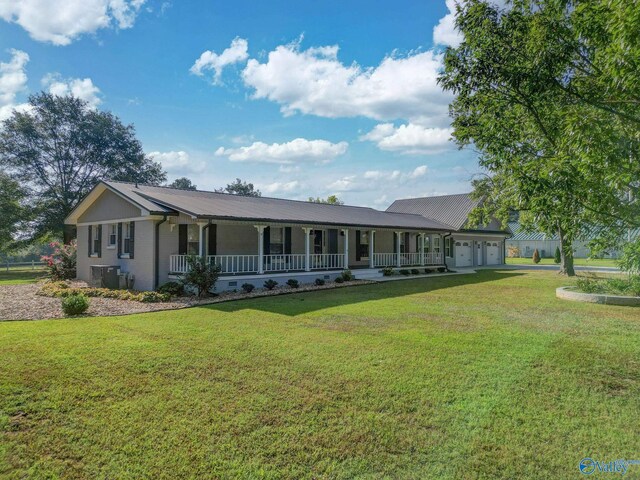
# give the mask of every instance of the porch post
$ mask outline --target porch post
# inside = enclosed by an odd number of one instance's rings
[[[208,224],[208,222],[204,222],[200,221],[197,224],[199,228],[199,256],[204,257],[206,253],[206,245],[205,228]]]
[[[256,230],[257,228],[258,234],[258,274],[264,274],[264,235],[265,225],[255,225]]]
[[[420,240],[419,244],[420,248],[420,257],[419,255],[420,261],[420,265],[423,266],[425,265],[424,245],[425,234],[424,233],[420,233]]]
[[[314,230],[310,227],[303,227],[303,230],[305,238],[305,271],[309,272],[311,270],[310,257],[310,236],[312,230]]]
[[[374,244],[375,230],[370,230],[369,233],[369,267],[373,269],[374,267],[375,269],[374,254]]]
[[[349,267],[349,230],[347,229],[343,229],[344,237],[344,269],[348,269]]]
[[[398,268],[402,267],[401,266],[401,253],[400,249],[401,245],[401,236],[404,232],[398,231],[394,233],[396,233],[396,263]]]

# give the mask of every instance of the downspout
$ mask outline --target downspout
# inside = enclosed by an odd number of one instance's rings
[[[442,237],[443,239],[442,249],[443,255],[443,261],[444,267],[447,272],[449,271],[448,266],[446,263],[446,250],[445,246],[446,242],[446,238],[451,236],[452,232],[451,231]],[[453,253],[452,251],[452,247],[450,250],[452,254]]]
[[[161,224],[167,221],[167,215],[163,215],[163,220],[155,224],[155,228],[154,257],[154,291],[159,287],[159,231]]]

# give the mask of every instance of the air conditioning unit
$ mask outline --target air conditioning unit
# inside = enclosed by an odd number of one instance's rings
[[[120,267],[111,265],[91,265],[91,286],[99,288],[119,289],[119,281],[118,277],[120,273]]]
[[[129,290],[133,289],[135,281],[135,277],[132,274],[125,272],[119,274],[118,278],[119,282],[119,288],[122,289],[129,289]]]

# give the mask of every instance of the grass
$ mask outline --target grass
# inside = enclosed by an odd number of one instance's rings
[[[24,284],[37,282],[44,274],[44,270],[41,268],[32,269],[31,267],[24,267],[20,268],[16,267],[10,267],[8,271],[5,267],[0,269],[0,285]]]
[[[0,323],[0,478],[296,478],[443,478],[447,479],[578,478],[578,462],[585,456],[603,460],[639,457],[640,434],[640,310],[556,300],[554,288],[572,283],[552,272],[484,271],[477,274],[420,279],[227,303],[185,310],[116,317]],[[640,473],[640,466],[630,466],[631,479]]]
[[[614,259],[599,259],[579,258],[574,259],[574,264],[577,266],[608,267],[617,267],[616,260]],[[531,258],[515,258],[509,257],[505,260],[507,264],[533,265],[534,264]],[[540,264],[541,265],[556,265],[553,258],[542,258]]]

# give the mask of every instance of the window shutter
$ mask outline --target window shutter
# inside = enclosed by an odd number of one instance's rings
[[[117,258],[121,258],[122,254],[123,230],[122,222],[119,222],[117,228]]]
[[[187,227],[189,227],[185,224],[180,224],[179,227],[179,247],[178,254],[182,255],[186,255],[187,253]]]
[[[90,225],[88,227],[88,257],[91,257],[93,248],[92,243],[92,239],[93,227],[94,226]]]
[[[330,254],[337,254],[338,252],[338,230],[336,229],[329,229],[328,232],[328,249]]]
[[[397,253],[397,234],[395,231],[393,234],[393,253]]]
[[[208,228],[208,255],[216,255],[217,243],[217,224],[210,224]]]
[[[404,251],[405,249],[404,253],[409,253],[410,251],[410,234],[409,232],[405,232]]]
[[[417,234],[415,238],[416,240],[416,246],[415,250],[416,252],[420,252],[420,236],[418,235]]]
[[[285,227],[284,249],[284,253],[287,254],[291,254],[292,234],[292,232],[291,227]]]
[[[266,227],[264,230],[263,241],[263,254],[266,255],[270,255],[270,227]]]
[[[356,261],[360,261],[361,259],[361,232],[358,230],[355,231],[356,243]]]
[[[98,243],[98,248],[97,255],[100,259],[102,251],[102,225],[98,225],[98,233],[97,231],[98,239],[97,237]]]
[[[130,247],[129,258],[132,259],[134,258],[134,254],[135,246],[134,242],[135,240],[135,222],[130,222]]]

